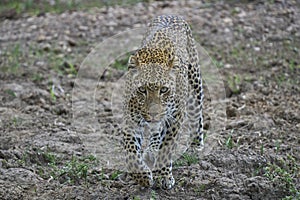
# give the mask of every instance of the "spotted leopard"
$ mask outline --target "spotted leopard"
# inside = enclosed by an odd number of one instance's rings
[[[159,183],[165,189],[169,189],[173,187],[175,183],[172,173],[172,156],[177,146],[177,142],[180,134],[190,134],[192,149],[201,149],[203,146],[203,129],[202,106],[203,97],[202,84],[199,62],[195,42],[192,36],[190,27],[182,17],[176,16],[165,15],[154,18],[151,22],[145,35],[140,48],[129,58],[128,65],[128,71],[126,75],[126,80],[124,102],[124,124],[122,129],[123,137],[123,143],[126,154],[126,162],[128,171],[135,181],[141,185],[150,187],[155,183]],[[143,146],[144,136],[147,131],[151,134],[149,145],[145,149]],[[183,126],[187,127],[183,133]]]

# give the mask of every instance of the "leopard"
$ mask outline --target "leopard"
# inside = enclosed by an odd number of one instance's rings
[[[123,117],[124,121],[122,129],[123,141],[123,145],[127,170],[134,181],[143,187],[154,187],[154,185],[158,185],[165,189],[172,189],[176,183],[172,173],[173,159],[174,152],[177,148],[179,139],[181,134],[189,134],[190,142],[190,148],[197,152],[201,151],[204,147],[202,107],[204,94],[203,93],[201,73],[196,43],[192,35],[191,29],[189,25],[182,16],[170,15],[162,15],[156,17],[151,21],[143,38],[141,46],[129,57],[127,67],[125,78],[124,100],[123,105],[124,115]],[[143,144],[147,132],[150,136],[147,146]]]

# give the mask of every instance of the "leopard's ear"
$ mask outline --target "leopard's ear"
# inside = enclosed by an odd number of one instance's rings
[[[128,70],[133,69],[135,69],[138,65],[139,64],[136,56],[135,55],[131,55],[129,58],[128,63]]]

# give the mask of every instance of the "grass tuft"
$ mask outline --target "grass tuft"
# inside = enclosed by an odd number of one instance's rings
[[[197,156],[197,155],[194,154],[184,153],[179,159],[175,161],[174,166],[178,166],[176,167],[183,166],[190,166],[199,162],[199,160]]]
[[[282,199],[286,200],[295,199],[300,199],[300,191],[297,187],[295,183],[296,181],[299,177],[300,171],[300,167],[297,163],[295,158],[290,155],[288,155],[285,159],[281,159],[278,163],[268,163],[266,167],[264,167],[264,176],[265,176],[275,184],[279,187],[284,187],[289,194],[285,197]]]

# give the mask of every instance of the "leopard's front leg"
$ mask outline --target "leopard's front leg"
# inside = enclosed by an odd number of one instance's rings
[[[166,130],[162,135],[162,141],[159,147],[159,148],[156,161],[154,167],[153,173],[154,179],[160,181],[161,185],[163,189],[170,189],[174,186],[175,182],[175,179],[173,178],[172,171],[172,156],[174,153],[177,146],[178,135],[181,129],[182,121],[182,113],[177,113],[174,117],[175,120],[171,120],[166,123]]]
[[[132,126],[127,126],[123,128],[123,134],[124,146],[126,157],[126,161],[127,169],[132,178],[139,184],[142,186],[146,187],[150,187],[154,184],[153,183],[152,173],[150,169],[143,160],[143,157],[141,152],[142,134],[142,133]]]

